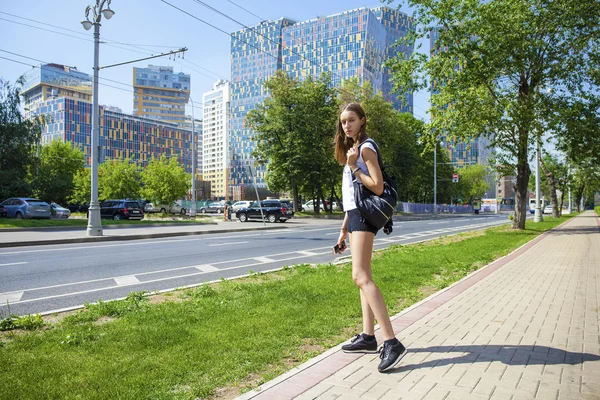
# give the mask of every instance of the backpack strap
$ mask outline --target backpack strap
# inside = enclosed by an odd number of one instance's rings
[[[378,160],[378,163],[380,168],[382,172],[382,174],[385,169],[385,167],[383,164],[380,153],[379,149],[375,141],[370,138],[368,138],[360,144],[358,148],[359,154],[362,158],[361,148],[365,143],[370,142],[372,143],[375,148]]]

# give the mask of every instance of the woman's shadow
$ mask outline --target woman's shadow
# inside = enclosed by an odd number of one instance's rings
[[[461,345],[457,346],[438,346],[423,348],[413,348],[408,350],[409,353],[462,353],[458,357],[446,357],[417,364],[402,365],[391,371],[393,373],[403,372],[425,368],[433,368],[456,364],[498,361],[510,366],[526,365],[561,364],[577,365],[587,361],[600,361],[600,355],[578,352],[573,352],[545,346],[527,345]]]

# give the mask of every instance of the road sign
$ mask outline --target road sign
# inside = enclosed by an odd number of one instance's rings
[[[452,181],[453,183],[457,183],[459,180],[459,175],[458,173],[454,173],[453,176]]]

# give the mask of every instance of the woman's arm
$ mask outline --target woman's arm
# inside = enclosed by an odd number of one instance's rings
[[[365,174],[359,169],[354,172],[354,175],[360,178],[361,182],[370,190],[377,195],[382,195],[384,187],[383,182],[383,176],[379,164],[376,152],[371,149],[366,147],[362,152],[362,157],[366,165],[370,175]],[[357,166],[349,166],[354,170]]]

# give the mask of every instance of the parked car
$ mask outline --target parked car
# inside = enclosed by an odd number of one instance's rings
[[[208,213],[223,213],[224,207],[225,207],[223,203],[219,202],[213,202],[200,208],[199,212],[203,214]]]
[[[104,200],[100,206],[100,210],[101,218],[108,218],[116,220],[127,219],[137,219],[141,220],[144,216],[144,212],[137,201],[133,200]]]
[[[250,201],[239,201],[232,204],[232,211],[235,212],[236,212],[242,208],[246,208],[250,206],[252,202]]]
[[[259,202],[254,202],[247,208],[243,208],[236,212],[236,216],[241,222],[245,222],[251,219],[262,219],[263,214],[266,220],[272,223],[279,221],[284,222],[293,217],[293,211],[289,212],[287,208],[278,200],[266,200]],[[261,207],[262,209],[262,215],[261,212]]]
[[[69,218],[71,214],[70,210],[61,206],[56,203],[51,203],[50,206],[51,210],[52,218],[57,219],[65,219]]]
[[[302,205],[302,210],[305,211],[313,211],[314,209],[314,200],[310,200]],[[319,202],[320,207],[321,211],[325,211],[325,205],[328,206],[329,206],[329,202],[325,201],[325,203],[321,202]]]
[[[289,218],[292,218],[294,214],[293,213],[293,204],[291,200],[280,200],[281,203],[283,207],[287,209],[287,213],[289,216]]]
[[[36,218],[45,219],[51,219],[51,210],[49,204],[39,199],[31,198],[9,198],[0,204],[3,206],[9,218],[26,219]]]
[[[2,218],[7,217],[7,213],[6,210],[3,205],[0,205],[0,218]]]
[[[543,214],[551,214],[553,213],[553,209],[552,205],[547,205],[543,210]]]
[[[155,213],[159,212],[164,213],[170,212],[169,213],[185,215],[188,211],[186,209],[175,202],[172,202],[170,206],[162,204],[154,206],[153,203],[147,202],[143,210],[147,213]]]

